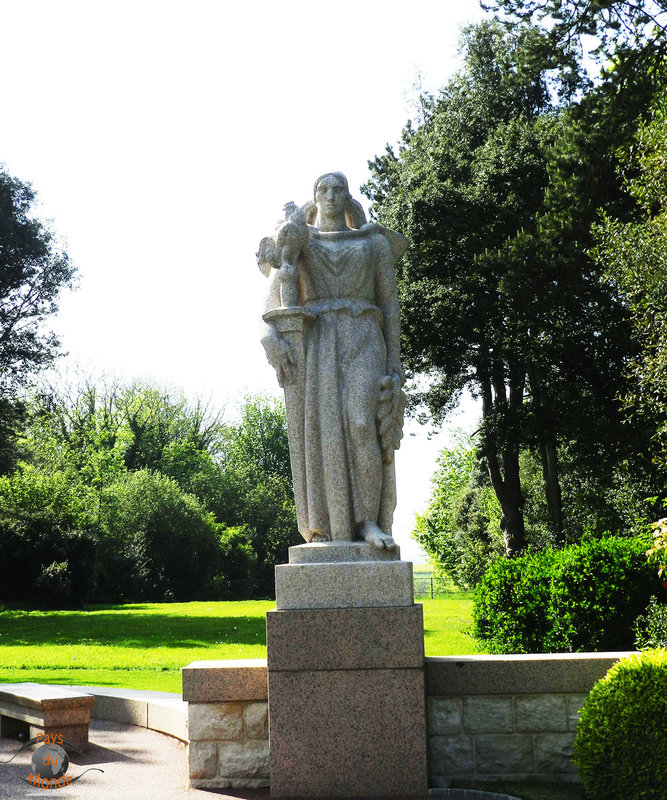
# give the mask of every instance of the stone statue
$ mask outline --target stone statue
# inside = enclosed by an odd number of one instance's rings
[[[257,255],[260,268],[270,281],[264,316],[263,346],[285,394],[291,461],[299,531],[308,543],[362,539],[380,549],[395,550],[391,527],[396,501],[394,452],[400,445],[405,404],[404,377],[400,359],[400,317],[394,265],[408,247],[406,238],[367,220],[361,205],[351,197],[344,174],[337,172],[323,174],[315,183],[313,200],[301,208],[289,202],[273,237],[263,238]]]

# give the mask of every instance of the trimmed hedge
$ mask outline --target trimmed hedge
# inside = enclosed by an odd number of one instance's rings
[[[634,649],[634,622],[659,587],[655,570],[645,558],[646,544],[642,539],[624,539],[608,537],[565,548],[561,551],[548,550],[499,561],[487,572],[477,589],[473,614],[473,633],[489,652],[524,653],[602,651]]]
[[[477,587],[473,612],[473,632],[475,637],[483,641],[488,652],[532,653],[543,652],[553,626],[550,610],[551,579],[562,554],[552,550],[547,550],[539,553],[529,554],[516,558],[497,561],[486,573]]]
[[[578,725],[573,758],[582,780],[586,797],[592,800],[645,800],[664,797],[667,790],[667,737],[665,733],[665,721],[667,717],[667,650],[661,649],[646,652],[623,659],[612,667],[604,678],[595,685],[583,707]]]

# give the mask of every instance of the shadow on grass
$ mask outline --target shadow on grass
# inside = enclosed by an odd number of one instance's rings
[[[157,647],[182,648],[206,647],[218,644],[234,644],[245,645],[266,643],[265,619],[263,614],[257,617],[231,616],[186,617],[153,612],[148,614],[117,613],[98,613],[87,615],[80,612],[60,612],[52,616],[21,614],[20,619],[3,614],[0,618],[0,646],[20,646],[45,644],[66,645],[115,646],[133,648],[153,648]]]

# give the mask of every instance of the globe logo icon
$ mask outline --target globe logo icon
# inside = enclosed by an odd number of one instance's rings
[[[31,766],[32,772],[35,776],[39,775],[42,780],[60,779],[66,772],[69,765],[69,759],[67,754],[63,748],[55,744],[45,744],[37,748],[33,754],[31,762]]]

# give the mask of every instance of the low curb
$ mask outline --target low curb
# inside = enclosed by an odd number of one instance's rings
[[[91,715],[94,718],[132,724],[171,736],[188,744],[187,702],[183,701],[180,694],[165,692],[90,686],[67,685],[61,687],[93,695],[96,699]]]
[[[488,791],[476,789],[448,788],[431,788],[429,791],[429,796],[443,798],[446,800],[520,800],[520,798],[510,795],[502,793],[496,793]]]

